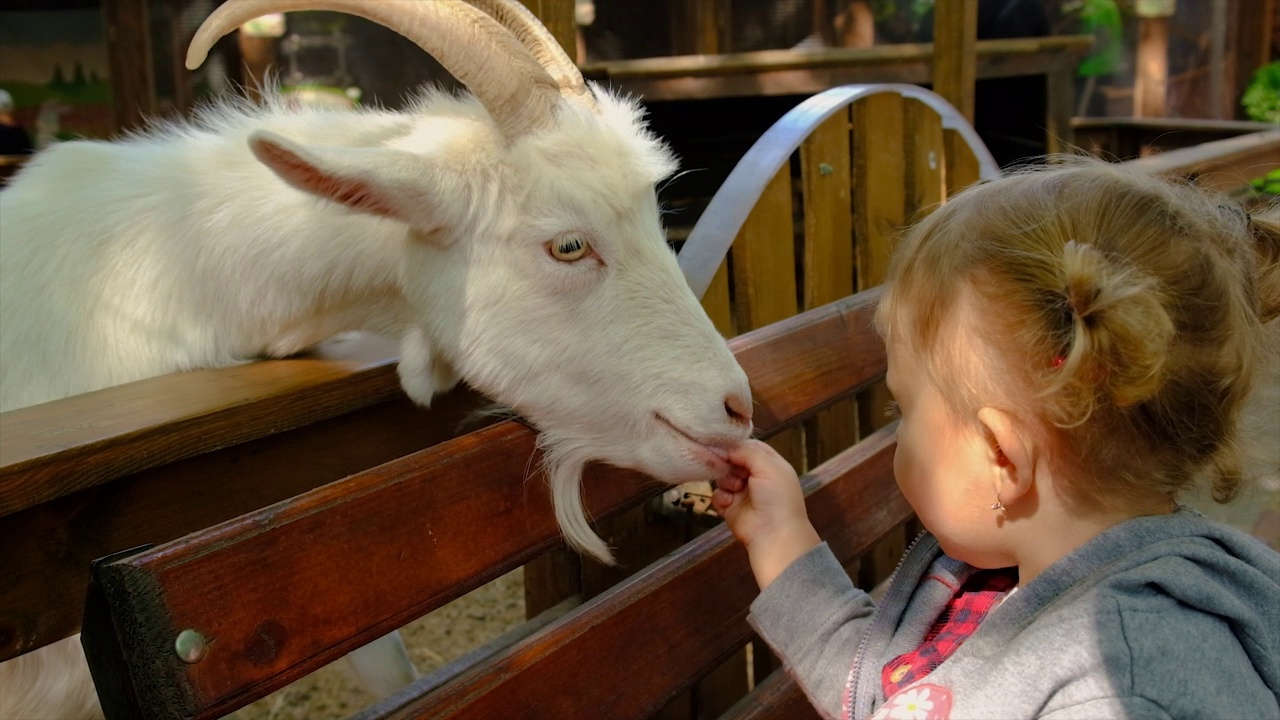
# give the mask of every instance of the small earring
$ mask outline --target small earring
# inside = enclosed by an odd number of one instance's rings
[[[1002,503],[997,495],[996,501],[990,505],[990,509],[997,511],[1003,510],[1006,508]]]

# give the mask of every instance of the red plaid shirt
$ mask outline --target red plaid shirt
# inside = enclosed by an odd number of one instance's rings
[[[882,684],[885,697],[890,697],[906,686],[928,675],[956,650],[978,627],[988,613],[995,607],[1009,590],[1017,585],[1018,577],[1016,568],[977,571],[964,582],[932,625],[921,645],[914,651],[898,656],[882,668]]]

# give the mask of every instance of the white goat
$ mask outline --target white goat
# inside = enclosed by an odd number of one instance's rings
[[[165,373],[294,353],[340,331],[363,329],[400,337],[399,375],[407,395],[423,405],[461,379],[530,420],[539,429],[558,519],[570,545],[606,561],[610,551],[588,525],[580,498],[580,470],[591,459],[633,468],[674,483],[711,479],[725,469],[721,449],[749,435],[751,404],[747,380],[684,281],[663,236],[654,185],[675,170],[670,152],[645,129],[639,107],[598,87],[588,88],[574,65],[530,12],[511,0],[388,2],[344,0],[231,0],[217,9],[193,39],[187,65],[197,66],[215,39],[249,19],[272,12],[323,9],[349,12],[393,28],[430,53],[472,91],[470,97],[427,91],[409,111],[332,112],[230,103],[207,109],[189,124],[170,124],[114,142],[69,142],[38,155],[0,194],[0,411]],[[83,715],[50,692],[23,711],[9,704],[33,678],[6,676],[0,664],[0,714]],[[79,649],[65,641],[44,650],[75,651]],[[55,669],[40,685],[66,679]]]

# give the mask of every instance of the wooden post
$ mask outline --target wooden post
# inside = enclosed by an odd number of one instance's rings
[[[575,4],[574,0],[524,0],[524,4],[548,29],[571,58],[576,57],[576,37]]]
[[[147,0],[103,0],[102,9],[111,79],[113,114],[117,133],[141,127],[147,117],[155,112],[155,88],[148,4]]]
[[[1272,31],[1276,10],[1276,0],[1238,0],[1233,41],[1235,65],[1231,77],[1234,82],[1230,97],[1231,111],[1228,117],[1244,118],[1243,111],[1238,101],[1241,94],[1251,81],[1253,74],[1257,69],[1271,60],[1271,47]]]
[[[1168,58],[1169,20],[1176,8],[1176,0],[1140,0],[1134,4],[1134,13],[1139,18],[1137,60],[1133,113],[1135,117],[1165,117],[1167,108]]]
[[[974,99],[976,76],[976,44],[978,0],[950,0],[936,3],[935,10],[933,74],[933,89],[952,104],[971,124],[974,119]]]
[[[1209,77],[1210,99],[1209,108],[1213,118],[1228,119],[1232,116],[1231,104],[1235,94],[1233,88],[1228,84],[1227,61],[1227,33],[1229,0],[1211,0]]]

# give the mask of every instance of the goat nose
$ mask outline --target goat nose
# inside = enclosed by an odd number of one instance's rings
[[[749,425],[752,419],[753,409],[752,403],[750,397],[735,393],[726,396],[724,406],[727,414],[731,420],[735,422]]]

